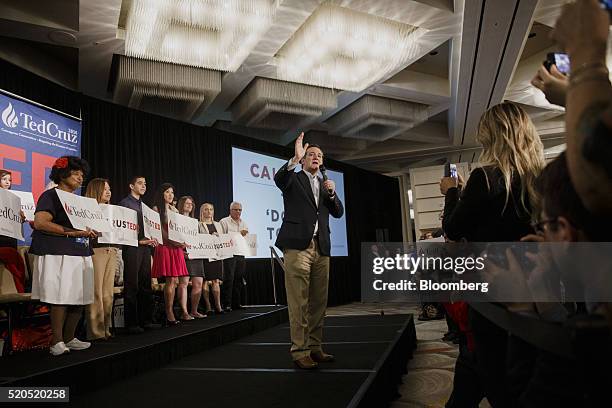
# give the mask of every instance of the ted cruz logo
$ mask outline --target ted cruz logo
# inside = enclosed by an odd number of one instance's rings
[[[61,142],[66,142],[74,145],[78,144],[79,133],[77,129],[73,129],[63,124],[58,124],[47,119],[23,112],[18,112],[13,106],[10,101],[7,107],[1,112],[1,118],[4,125],[9,128],[16,128],[20,125],[27,132],[36,132],[39,136],[56,139]]]
[[[1,118],[4,125],[10,128],[16,128],[18,125],[18,121],[17,114],[11,103],[9,102],[8,106],[2,111]]]

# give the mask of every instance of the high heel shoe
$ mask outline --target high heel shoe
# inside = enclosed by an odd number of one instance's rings
[[[172,320],[166,320],[166,326],[169,327],[175,326],[181,323],[179,322],[181,321],[176,320],[170,321]]]

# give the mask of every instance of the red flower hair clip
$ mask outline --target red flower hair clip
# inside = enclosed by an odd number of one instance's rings
[[[64,157],[61,157],[56,160],[53,166],[53,168],[55,168],[64,169],[68,167],[68,159]]]

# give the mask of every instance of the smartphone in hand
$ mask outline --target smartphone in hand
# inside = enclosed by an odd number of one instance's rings
[[[549,72],[552,65],[556,66],[558,71],[565,75],[569,74],[570,70],[570,63],[569,56],[564,53],[548,53],[547,58],[544,62],[544,65]]]

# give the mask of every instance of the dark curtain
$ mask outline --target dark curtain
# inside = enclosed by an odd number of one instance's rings
[[[149,187],[144,201],[149,203],[158,185],[166,181],[174,184],[177,196],[192,195],[198,206],[206,200],[215,205],[215,218],[219,219],[228,215],[229,204],[232,200],[232,175],[231,146],[288,158],[292,155],[292,149],[211,128],[202,127],[134,110],[75,93],[2,61],[2,69],[7,65],[11,75],[4,72],[0,75],[0,87],[71,114],[82,112],[83,124],[82,155],[91,165],[93,177],[104,177],[110,180],[113,193],[112,202],[116,203],[129,192],[129,179],[135,175],[145,176]],[[328,159],[326,163],[327,168],[344,172],[349,257],[333,257],[331,263],[329,301],[331,305],[360,300],[360,281],[361,243],[375,241],[377,228],[388,228],[390,241],[401,241],[401,219],[398,180]],[[272,304],[273,298],[270,259],[247,260],[247,303],[252,304]],[[285,299],[282,273],[277,265],[276,276],[278,301],[283,303]]]

